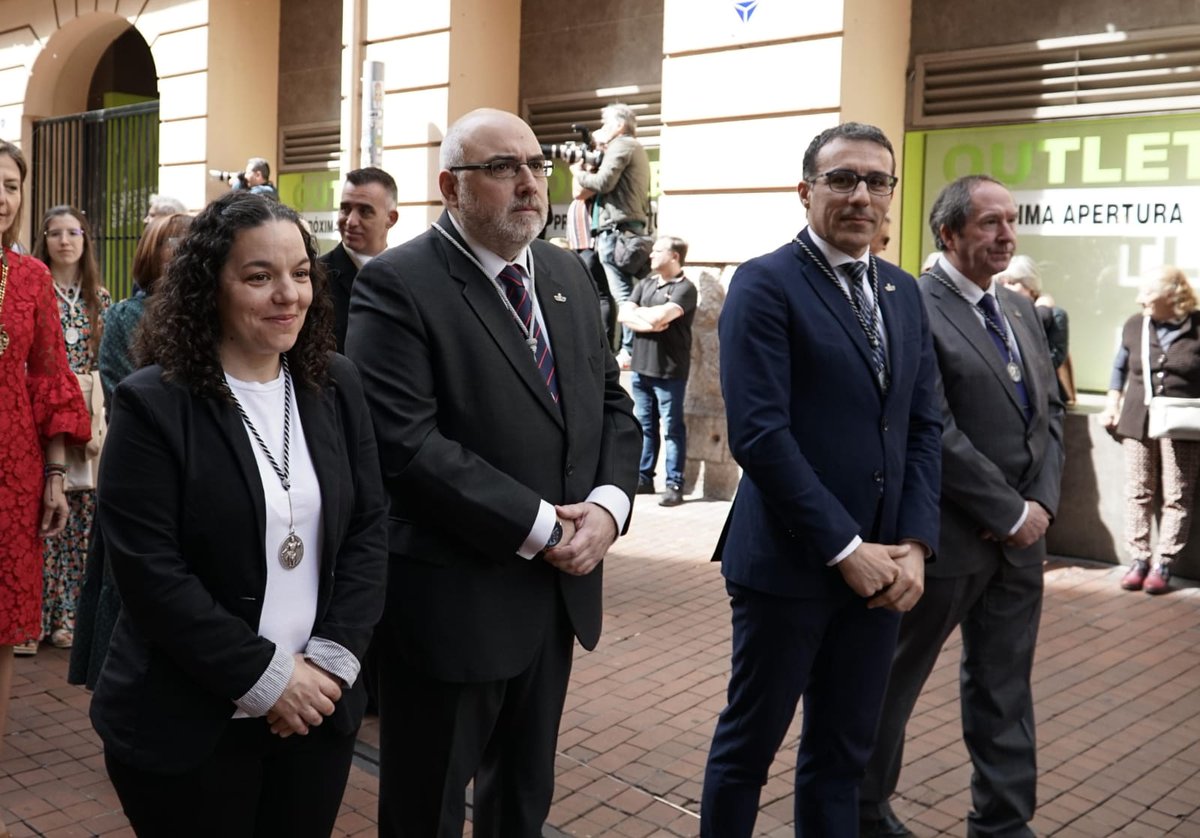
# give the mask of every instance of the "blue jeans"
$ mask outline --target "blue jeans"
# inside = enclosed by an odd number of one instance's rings
[[[616,306],[629,299],[636,281],[632,275],[623,272],[614,264],[615,244],[621,233],[616,228],[596,234],[596,252],[608,278],[610,292]],[[632,331],[621,325],[617,348],[618,352],[622,348],[632,353]]]
[[[642,427],[643,443],[639,471],[639,483],[653,483],[660,446],[659,430],[660,416],[665,429],[666,484],[683,489],[683,469],[686,457],[686,431],[684,419],[684,401],[687,379],[670,379],[653,377],[633,372],[631,378],[635,415]]]

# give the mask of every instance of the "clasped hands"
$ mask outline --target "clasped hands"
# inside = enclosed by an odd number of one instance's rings
[[[1027,548],[1036,542],[1044,536],[1051,522],[1049,514],[1039,502],[1026,500],[1027,513],[1025,519],[1017,530],[1007,537],[1000,537],[989,531],[984,531],[980,536],[986,540],[1002,542],[1009,546],[1019,549]]]
[[[617,526],[612,516],[607,510],[595,503],[586,502],[555,507],[556,515],[563,528],[563,534],[559,544],[543,553],[543,559],[565,573],[579,576],[586,575],[595,569],[617,537]]]
[[[837,565],[846,583],[861,597],[868,598],[867,608],[885,608],[899,612],[909,611],[920,598],[924,589],[924,547],[912,542],[891,545],[863,542]]]
[[[295,665],[290,679],[281,696],[268,712],[266,718],[270,726],[271,732],[285,738],[293,734],[306,735],[311,727],[319,726],[326,717],[332,714],[342,692],[338,679],[303,657],[299,652],[293,655]]]

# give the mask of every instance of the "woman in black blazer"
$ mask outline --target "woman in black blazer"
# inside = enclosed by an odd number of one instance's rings
[[[386,553],[385,506],[372,427],[354,366],[332,351],[331,308],[312,243],[293,210],[259,195],[232,193],[212,203],[196,218],[151,306],[135,351],[147,366],[125,379],[114,392],[108,440],[100,476],[98,520],[124,605],[93,699],[90,716],[104,743],[106,766],[131,823],[138,835],[330,835],[340,803],[365,702],[357,672],[383,604]]]
[[[1137,299],[1144,312],[1126,320],[1111,377],[1107,404],[1100,421],[1123,445],[1127,469],[1125,541],[1132,563],[1120,583],[1125,590],[1142,590],[1152,595],[1170,591],[1171,562],[1187,544],[1200,468],[1200,441],[1149,438],[1143,346],[1147,347],[1152,396],[1200,398],[1200,319],[1196,295],[1182,271],[1168,265],[1144,278]],[[1162,514],[1158,529],[1158,543],[1151,549],[1151,526],[1156,495],[1162,496]]]

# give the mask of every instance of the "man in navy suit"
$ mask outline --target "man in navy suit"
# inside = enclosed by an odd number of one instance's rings
[[[762,786],[802,695],[805,709],[795,780],[796,836],[856,836],[858,827],[857,787],[872,747],[901,613],[913,607],[923,592],[925,563],[937,547],[941,419],[936,393],[936,368],[927,318],[913,277],[869,254],[869,245],[890,205],[895,182],[893,147],[879,128],[848,122],[817,135],[805,155],[799,193],[810,223],[791,243],[742,265],[733,280],[720,322],[722,386],[727,407],[730,447],[745,472],[717,551],[732,604],[733,644],[728,704],[721,714],[708,760],[702,800],[701,834],[710,838],[751,836]]]

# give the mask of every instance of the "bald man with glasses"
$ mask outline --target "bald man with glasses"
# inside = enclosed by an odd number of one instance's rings
[[[466,786],[474,780],[473,835],[506,838],[539,837],[553,796],[555,746],[576,640],[590,650],[601,633],[601,560],[626,525],[636,484],[641,435],[598,314],[597,294],[577,257],[537,239],[547,217],[547,176],[552,170],[528,124],[510,113],[486,109],[468,113],[450,128],[443,142],[438,180],[446,210],[429,231],[367,263],[357,277],[351,299],[347,353],[359,366],[376,425],[384,481],[391,498],[389,585],[384,617],[379,629],[381,742],[379,835],[460,838],[464,827]]]

